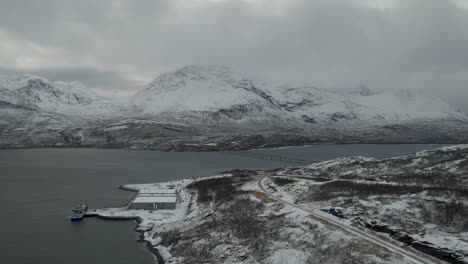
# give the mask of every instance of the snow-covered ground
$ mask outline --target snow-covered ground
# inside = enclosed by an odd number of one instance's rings
[[[179,192],[179,201],[176,206],[176,209],[166,210],[144,210],[130,209],[128,204],[126,207],[118,208],[109,208],[93,209],[88,212],[90,214],[96,215],[103,218],[128,219],[139,219],[139,224],[138,229],[143,231],[151,229],[151,227],[155,225],[183,220],[186,215],[191,198],[184,187],[193,181],[186,179],[184,180],[164,183],[152,184],[135,184],[122,186],[123,188],[137,192],[141,190],[150,191],[156,191],[161,189],[176,188]],[[152,243],[151,239],[146,239],[147,234],[145,234],[145,240]]]
[[[298,168],[285,169],[265,180],[265,184],[279,197],[302,207],[325,212],[354,223],[379,232],[389,238],[403,242],[415,248],[421,248],[421,244],[426,245],[422,250],[433,252],[433,255],[453,263],[468,263],[468,145],[457,145],[433,150],[423,151],[411,155],[380,160],[361,157],[336,159]]]
[[[137,229],[144,234],[142,238],[153,246],[163,258],[166,263],[203,263],[207,262],[224,263],[291,263],[345,263],[350,260],[362,263],[412,263],[397,254],[387,251],[350,234],[314,219],[306,212],[271,199],[258,188],[257,181],[260,176],[253,172],[227,174],[167,183],[132,185],[125,185],[125,189],[137,191],[143,189],[147,191],[170,187],[176,187],[181,191],[182,203],[178,205],[176,210],[132,210],[125,208],[116,208],[98,209],[91,212],[105,218],[130,219],[137,217],[139,221]],[[192,184],[202,183],[207,180],[223,189],[226,183],[235,185],[238,190],[227,200],[219,201],[222,192],[213,195],[210,201],[200,201],[198,196],[203,194]]]
[[[126,190],[149,192],[160,189],[175,188],[179,191],[181,199],[175,210],[134,210],[127,207],[98,209],[90,212],[105,218],[138,219],[138,230],[143,233],[142,238],[158,251],[166,263],[361,263],[412,263],[413,259],[403,255],[393,247],[402,248],[428,263],[435,262],[468,263],[468,217],[467,183],[463,180],[468,173],[468,145],[459,145],[421,152],[411,155],[381,160],[362,158],[338,159],[306,166],[266,171],[246,171],[238,170],[225,174],[166,183],[125,185]],[[366,232],[392,246],[384,247],[353,231],[326,219],[331,217],[348,227]],[[445,181],[424,180],[424,184],[418,184],[422,177],[433,178],[435,172],[441,172],[433,168],[446,170]]]

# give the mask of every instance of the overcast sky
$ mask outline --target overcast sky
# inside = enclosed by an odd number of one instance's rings
[[[58,0],[0,0],[0,77],[26,72],[44,76],[52,80],[78,80],[102,94],[122,97],[133,93],[159,74],[189,64],[224,64],[266,79],[304,83],[335,89],[364,85],[373,90],[408,88],[439,96],[455,106],[468,112],[468,13],[468,0],[215,0],[142,0],[134,1],[112,0],[107,1],[85,0],[74,1]]]

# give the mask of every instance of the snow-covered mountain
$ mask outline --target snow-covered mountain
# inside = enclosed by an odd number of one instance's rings
[[[0,82],[0,93],[2,93],[1,101],[32,109],[39,109],[43,111],[74,115],[91,115],[102,114],[109,110],[111,102],[108,100],[97,95],[90,89],[79,82],[68,82],[58,81],[52,82],[42,77],[27,74],[23,74],[10,79]]]
[[[374,93],[366,88],[350,92],[335,92],[307,86],[274,86],[248,78],[223,66],[188,66],[160,75],[127,101],[113,101],[98,96],[91,90],[80,83],[53,82],[41,77],[30,75],[22,75],[0,82],[0,146],[18,146],[68,144],[96,146],[145,148],[167,150],[211,150],[293,145],[321,142],[464,142],[468,140],[468,117],[441,100],[408,91],[391,91],[383,93]]]
[[[213,120],[219,118],[240,120],[245,119],[251,122],[253,118],[257,120],[266,119],[282,120],[294,126],[300,123],[337,125],[334,123],[362,123],[379,124],[408,122],[414,120],[430,120],[441,119],[468,120],[465,114],[456,111],[449,105],[438,99],[402,90],[376,94],[371,92],[368,88],[364,88],[354,93],[341,93],[318,89],[314,87],[268,86],[261,82],[254,81],[234,72],[227,67],[219,66],[187,66],[175,71],[163,74],[156,78],[129,100],[130,104],[144,113],[154,115],[163,114],[171,116],[184,115],[195,115],[195,113],[204,113],[205,121],[211,123],[206,117],[208,113],[214,113]]]
[[[130,99],[130,103],[143,107],[144,111],[155,113],[168,111],[173,112],[198,111],[216,111],[222,109],[230,108],[234,106],[251,104],[261,106],[267,109],[279,109],[279,104],[268,93],[265,87],[258,84],[231,71],[230,68],[223,66],[187,66],[177,70],[159,76]]]
[[[253,126],[273,124],[277,125],[288,118],[282,110],[279,102],[274,99],[266,87],[243,76],[234,72],[230,68],[223,66],[187,66],[159,76],[136,94],[128,100],[132,106],[143,114],[157,116],[162,119],[187,123],[213,125],[236,125]]]
[[[468,120],[465,114],[456,110],[452,107],[440,99],[419,94],[418,95],[406,90],[391,91],[377,94],[362,93],[352,94],[346,94],[336,93],[319,89],[314,87],[283,87],[282,89],[274,90],[274,96],[281,103],[285,110],[306,121],[314,123],[326,122],[365,122],[374,124],[395,123],[407,122],[413,120],[430,120],[441,119]]]

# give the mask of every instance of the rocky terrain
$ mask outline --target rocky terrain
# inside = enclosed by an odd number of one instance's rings
[[[55,147],[93,147],[147,149],[170,151],[202,150],[230,150],[330,142],[337,143],[460,143],[468,141],[468,117],[440,100],[408,91],[397,91],[382,93],[372,93],[368,88],[349,93],[333,92],[312,87],[274,86],[247,78],[226,67],[218,66],[187,66],[172,72],[162,74],[128,100],[114,101],[97,96],[94,92],[80,83],[52,82],[44,78],[26,74],[0,82],[0,148]]]
[[[344,158],[318,163],[303,167],[293,168],[275,172],[275,177],[271,177],[271,183],[279,194],[289,198],[295,203],[307,208],[311,208],[322,211],[379,233],[401,243],[450,263],[468,263],[468,145],[460,145],[427,151],[423,151],[408,156],[378,160],[364,157]]]
[[[93,213],[102,218],[138,219],[137,230],[142,233],[142,237],[157,254],[160,263],[396,263],[415,263],[411,259],[343,227],[353,228],[407,251],[428,263],[468,263],[468,145],[456,145],[418,153],[411,155],[380,160],[361,157],[335,159],[306,166],[260,171],[234,170],[216,176],[187,179],[173,183],[129,185],[124,188],[133,190],[159,188],[169,185],[179,187],[182,199],[176,210],[134,210],[126,208],[97,209]]]

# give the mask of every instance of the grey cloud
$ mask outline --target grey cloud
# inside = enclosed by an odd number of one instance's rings
[[[181,0],[165,1],[61,1],[57,0],[33,1],[15,1],[2,1],[0,11],[0,28],[16,39],[35,43],[54,51],[54,56],[70,62],[85,60],[94,62],[116,74],[137,73],[151,78],[165,70],[188,64],[227,64],[246,72],[253,72],[266,78],[281,81],[309,82],[318,86],[340,88],[363,84],[375,90],[410,88],[440,96],[468,112],[468,106],[458,98],[468,98],[468,68],[468,10],[458,7],[453,0],[394,0],[394,8],[382,10],[365,6],[366,0],[324,0],[216,1],[185,1]],[[136,85],[124,81],[118,86],[119,78],[104,74],[103,80],[89,72],[75,75],[85,82],[95,82],[112,89],[125,86],[131,89]],[[58,72],[56,78],[68,75]],[[114,70],[116,64],[121,70]]]

